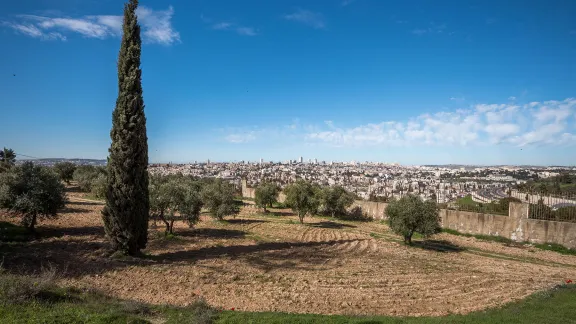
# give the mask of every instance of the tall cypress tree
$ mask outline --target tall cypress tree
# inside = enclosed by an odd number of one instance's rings
[[[140,249],[146,248],[149,212],[148,175],[147,171],[148,163],[148,150],[146,130],[146,121],[142,94],[140,60],[141,48],[140,28],[135,12],[138,5],[138,0],[131,0],[124,6],[123,33],[118,61],[118,96],[115,109],[112,116],[113,122],[112,129],[110,134],[112,142],[109,150],[106,204],[102,212],[105,230],[114,250],[131,255],[139,254]]]

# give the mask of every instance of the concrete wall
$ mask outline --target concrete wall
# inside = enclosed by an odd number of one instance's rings
[[[242,180],[242,196],[246,198],[249,198],[254,199],[255,197],[255,188],[251,188],[247,186],[247,184],[246,180]],[[284,202],[286,197],[284,193],[280,192],[278,196],[278,202],[282,203]]]
[[[376,220],[383,220],[387,218],[385,214],[385,210],[387,206],[387,203],[378,202],[374,202],[359,200],[355,200],[351,208],[358,206],[362,208],[363,213]]]
[[[443,228],[450,228],[465,233],[502,236],[518,242],[545,243],[557,243],[576,250],[576,223],[551,221],[528,219],[528,213],[529,205],[525,203],[510,203],[509,216],[493,215],[462,211],[448,210],[440,210],[441,223]]]

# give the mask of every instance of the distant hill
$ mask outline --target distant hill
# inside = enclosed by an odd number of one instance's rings
[[[107,164],[107,160],[94,159],[86,159],[74,158],[70,159],[60,158],[46,158],[42,159],[18,159],[15,164],[20,164],[24,162],[29,161],[33,162],[36,164],[50,166],[60,162],[71,162],[80,165],[90,165],[103,166]]]

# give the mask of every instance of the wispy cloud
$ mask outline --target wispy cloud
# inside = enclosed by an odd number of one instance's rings
[[[525,105],[503,104],[478,104],[469,108],[452,112],[441,112],[433,114],[426,114],[415,117],[406,122],[394,121],[386,121],[344,128],[337,127],[332,123],[322,130],[305,134],[305,139],[310,142],[327,144],[335,146],[366,146],[377,145],[400,146],[438,145],[449,146],[460,146],[506,144],[515,146],[538,145],[576,145],[576,98],[569,98],[562,101],[533,102]]]
[[[284,15],[284,19],[300,23],[316,29],[322,29],[326,28],[326,23],[324,17],[321,13],[317,13],[307,10],[303,9],[299,9],[294,12],[290,14]]]
[[[92,15],[74,18],[70,17],[43,16],[33,15],[16,15],[14,21],[4,21],[2,25],[13,29],[15,32],[32,37],[47,40],[67,40],[65,34],[76,33],[88,38],[106,39],[110,37],[120,37],[122,30],[122,22],[123,16],[109,15]],[[137,9],[137,15],[143,31],[143,40],[147,43],[155,43],[165,45],[170,45],[180,41],[180,36],[178,32],[173,29],[171,21],[175,10],[171,6],[166,10],[153,10],[143,6]]]
[[[527,146],[541,146],[576,145],[576,98],[568,98],[560,101],[552,100],[543,102],[490,104],[476,104],[450,112],[440,112],[424,114],[403,120],[385,120],[377,122],[343,127],[331,120],[321,121],[315,124],[304,124],[298,120],[284,126],[260,128],[230,129],[224,131],[223,137],[226,141],[239,144],[251,142],[278,142],[287,141],[304,145],[322,145],[332,147],[388,147],[393,146],[412,147],[433,146],[456,147],[469,147],[491,145],[504,145],[520,147]]]
[[[517,100],[516,99],[516,97],[514,96],[510,96],[508,99],[508,100],[513,101]]]
[[[245,36],[257,36],[258,32],[255,28],[243,26],[232,22],[220,21],[222,22],[215,22],[211,19],[201,15],[201,18],[203,22],[209,25],[211,29],[215,30],[224,31],[232,31],[240,35]]]
[[[416,35],[421,36],[427,34],[440,34],[445,33],[449,35],[453,35],[453,32],[446,32],[446,24],[437,24],[432,22],[428,27],[422,28],[417,28],[412,30],[412,33]]]
[[[456,101],[458,102],[465,101],[465,98],[463,97],[450,97],[449,99],[452,101]]]
[[[356,1],[354,0],[342,0],[341,2],[341,6],[347,6],[353,3],[354,2]]]

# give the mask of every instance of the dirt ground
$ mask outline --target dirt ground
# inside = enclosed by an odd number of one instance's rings
[[[151,223],[149,246],[145,251],[147,258],[131,260],[110,260],[100,216],[101,203],[81,199],[79,193],[70,193],[70,203],[59,219],[40,222],[43,239],[20,245],[15,244],[5,256],[4,267],[11,271],[30,272],[49,266],[56,267],[61,275],[61,284],[96,289],[113,296],[157,304],[187,305],[202,295],[211,305],[245,311],[276,311],[302,313],[347,314],[428,315],[469,312],[495,306],[525,297],[533,292],[554,286],[569,278],[576,279],[576,257],[524,246],[516,247],[446,234],[434,236],[432,243],[406,248],[385,224],[333,221],[326,218],[306,218],[304,226],[287,210],[272,209],[273,214],[262,216],[260,211],[251,206],[243,207],[241,214],[224,222],[217,222],[205,216],[194,230],[180,223],[176,227],[177,238],[163,239],[161,223],[156,229]]]

